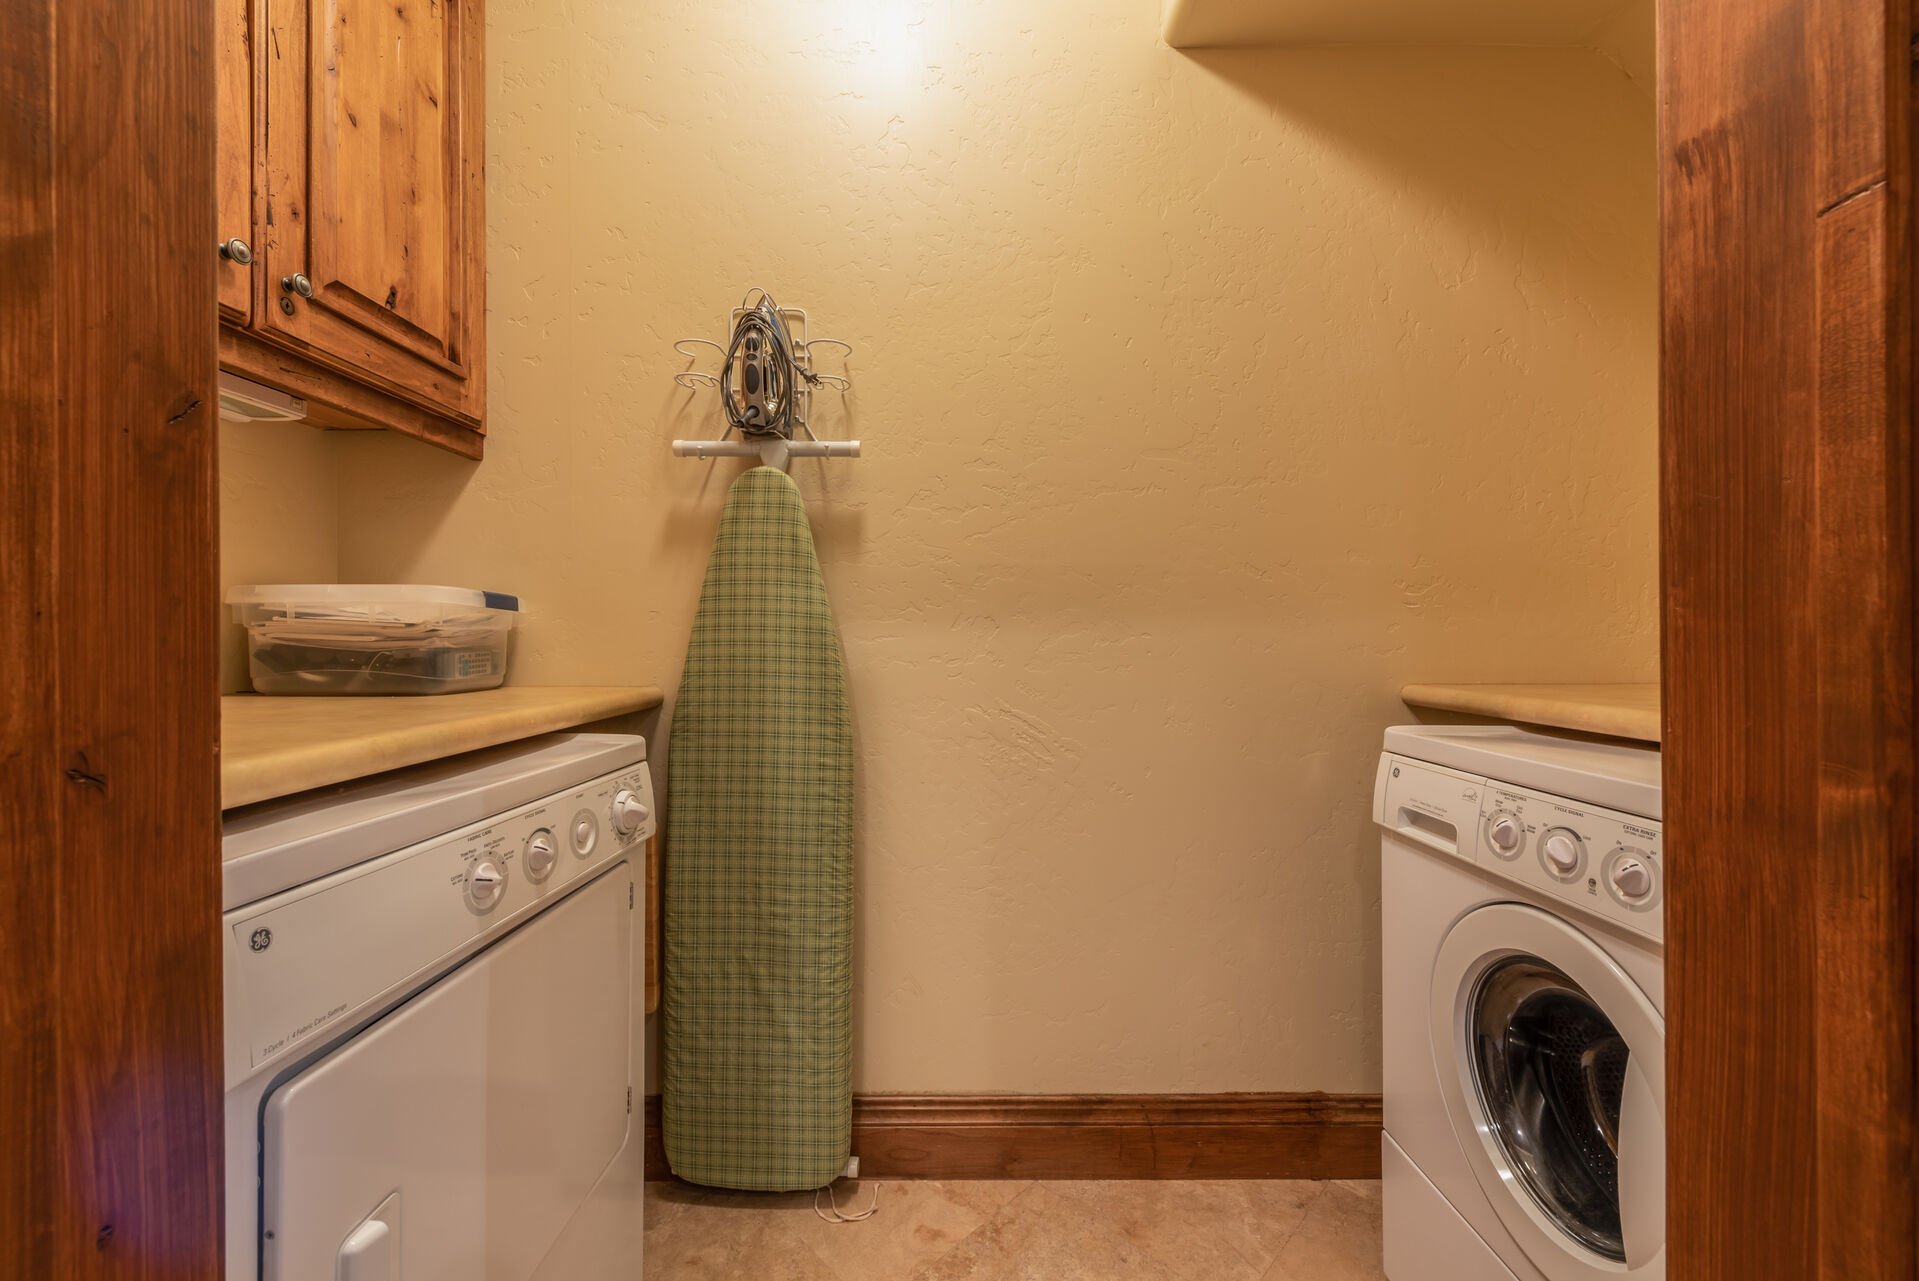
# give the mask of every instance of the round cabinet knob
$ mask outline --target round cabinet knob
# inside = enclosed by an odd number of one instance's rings
[[[475,906],[483,910],[492,908],[503,895],[507,876],[498,865],[490,861],[484,860],[476,863],[469,869],[466,879],[467,892]]]
[[[1494,816],[1488,827],[1488,838],[1495,851],[1503,856],[1510,856],[1517,852],[1523,840],[1523,828],[1519,820],[1511,814],[1501,813]]]
[[[244,266],[252,263],[253,255],[248,243],[241,238],[233,237],[219,244],[219,253],[222,259]]]
[[[1653,873],[1643,860],[1635,857],[1620,859],[1614,866],[1610,875],[1612,885],[1622,898],[1632,901],[1642,900],[1650,896],[1654,887]]]
[[[622,836],[629,836],[639,830],[649,817],[650,811],[634,792],[622,788],[616,795],[612,803],[612,820],[615,830]]]
[[[1565,829],[1551,829],[1542,843],[1541,850],[1549,869],[1562,878],[1570,878],[1578,872],[1583,856],[1581,843],[1577,835]]]
[[[283,290],[301,297],[310,299],[313,295],[313,287],[309,278],[302,273],[296,273],[282,278]]]
[[[544,828],[536,831],[528,838],[524,848],[524,858],[528,876],[534,880],[543,880],[551,871],[557,859],[557,848],[552,832]]]

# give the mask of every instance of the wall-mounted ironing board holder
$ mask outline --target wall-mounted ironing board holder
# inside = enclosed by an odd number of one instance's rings
[[[801,379],[796,387],[795,436],[787,437],[775,435],[736,437],[731,426],[719,440],[673,440],[672,451],[675,456],[711,459],[726,457],[758,457],[763,465],[786,471],[792,458],[853,458],[861,455],[861,441],[828,441],[816,439],[807,423],[812,389],[816,384],[844,392],[850,384],[847,377],[815,370],[814,346],[836,348],[849,355],[852,350],[850,344],[830,339],[811,339],[808,335],[808,318],[805,309],[781,307],[780,314],[792,336],[796,365],[810,377]],[[674,376],[675,383],[689,389],[720,387],[718,375],[690,369]],[[695,360],[703,354],[695,349],[710,348],[724,359],[726,347],[704,339],[683,339],[675,344],[676,353]],[[738,325],[745,308],[734,308],[729,320],[729,330]]]
[[[785,471],[791,458],[849,458],[861,456],[860,440],[841,441],[797,440],[772,436],[754,439],[674,440],[671,449],[676,456],[702,458],[737,457],[758,457],[762,464]]]

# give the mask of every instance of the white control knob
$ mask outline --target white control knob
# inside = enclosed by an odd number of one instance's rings
[[[534,832],[528,839],[524,848],[525,867],[530,878],[536,880],[544,879],[551,872],[557,857],[557,850],[552,831],[543,828]]]
[[[474,864],[467,873],[466,884],[468,894],[475,906],[483,910],[489,909],[498,902],[504,891],[506,877],[501,868],[491,861],[481,861]]]
[[[1488,838],[1495,851],[1503,855],[1510,856],[1518,850],[1523,839],[1523,827],[1517,818],[1510,814],[1501,813],[1494,816],[1488,827]]]
[[[622,788],[613,799],[611,812],[614,829],[622,836],[629,836],[640,829],[650,815],[650,811],[634,792]]]
[[[1545,837],[1541,849],[1550,870],[1563,877],[1570,878],[1578,871],[1582,858],[1581,844],[1576,834],[1564,829],[1553,829]]]
[[[1651,869],[1641,859],[1629,857],[1619,860],[1611,870],[1610,879],[1613,886],[1623,898],[1632,901],[1646,899],[1652,892],[1654,884]]]

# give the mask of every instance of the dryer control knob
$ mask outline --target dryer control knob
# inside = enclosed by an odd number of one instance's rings
[[[616,795],[612,803],[612,821],[615,829],[621,836],[629,836],[640,829],[649,817],[650,811],[634,792],[622,788]]]
[[[1509,856],[1518,851],[1523,839],[1523,827],[1517,818],[1510,814],[1502,813],[1494,816],[1488,827],[1488,838],[1497,853]]]
[[[1635,901],[1645,899],[1652,893],[1654,883],[1652,872],[1643,861],[1637,858],[1626,858],[1618,861],[1611,871],[1610,878],[1613,886],[1624,899]]]
[[[534,832],[527,840],[524,851],[525,865],[529,877],[535,880],[541,880],[551,872],[557,857],[556,845],[552,832],[548,829],[543,828]]]
[[[1577,835],[1565,829],[1552,829],[1546,836],[1542,844],[1542,852],[1550,870],[1562,877],[1570,878],[1578,872],[1582,859],[1581,844]]]
[[[506,876],[499,866],[490,861],[479,861],[469,869],[466,879],[467,891],[474,905],[482,910],[487,910],[497,904],[504,891]]]

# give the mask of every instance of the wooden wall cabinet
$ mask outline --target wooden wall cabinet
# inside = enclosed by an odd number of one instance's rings
[[[483,12],[480,0],[219,0],[219,240],[243,239],[245,250],[223,249],[220,269],[221,367],[304,398],[317,426],[397,429],[478,459],[484,440],[484,249]]]

